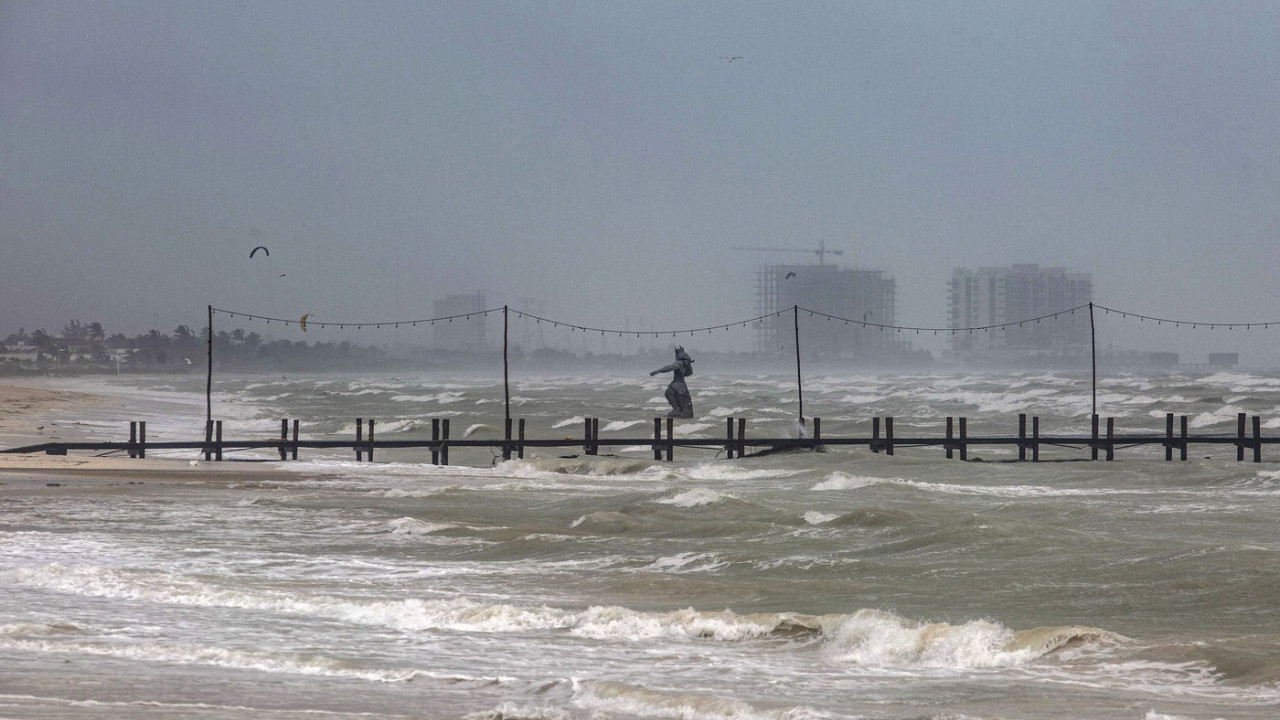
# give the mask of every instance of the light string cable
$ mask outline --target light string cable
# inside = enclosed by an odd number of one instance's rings
[[[661,330],[634,330],[588,326],[540,316],[514,309],[500,307],[452,315],[405,320],[348,322],[344,321],[305,321],[311,312],[298,319],[281,318],[212,307],[213,312],[254,320],[320,328],[352,329],[414,326],[481,317],[506,311],[515,316],[577,331],[619,336],[654,337],[708,334],[737,327],[747,327],[754,323],[779,317],[793,311],[785,309],[747,319],[701,327]],[[1091,306],[1086,304],[1038,316],[989,325],[960,327],[935,327],[896,325],[844,317],[802,307],[796,308],[810,316],[866,328],[873,328],[883,331],[922,333],[972,333],[1004,330],[1074,314]],[[1170,320],[1121,311],[1094,304],[1093,307],[1123,316],[1196,326],[1209,324]],[[1213,327],[1268,325],[1276,323],[1213,323]]]
[[[386,326],[397,328],[404,326],[416,326],[420,324],[432,324],[443,322],[451,322],[458,319],[470,319],[477,316],[483,317],[490,314],[503,312],[503,308],[493,308],[452,315],[408,320],[365,322],[310,321],[305,319],[314,313],[308,313],[296,319],[279,318],[217,308],[212,308],[212,312],[225,314],[232,318],[238,317],[264,321],[268,324],[278,322],[284,325],[298,325],[304,329],[309,326],[319,328],[336,327],[340,329],[352,328],[359,329],[368,327],[379,328]]]
[[[296,325],[320,328],[335,327],[339,329],[372,327],[376,328],[410,326],[448,322],[459,319],[469,319],[503,312],[504,308],[500,307],[452,315],[408,320],[376,321],[372,322],[304,321],[312,312],[297,319],[282,318],[217,308],[212,308],[213,312],[224,314],[232,318],[238,317],[270,323],[277,322],[287,326]],[[653,331],[622,330],[587,326],[543,317],[512,309],[505,308],[510,314],[541,323],[547,323],[555,327],[564,327],[577,331],[623,336],[677,336],[686,334],[713,333],[718,330],[727,330],[737,327],[746,327],[753,323],[779,316],[787,312],[782,310],[748,319],[708,326],[684,329]]]
[[[1223,328],[1230,330],[1239,327],[1250,329],[1257,327],[1268,329],[1274,325],[1280,325],[1280,321],[1256,322],[1243,323],[1239,322],[1208,322],[1163,318],[1115,309],[1095,303],[1093,307],[1107,314],[1118,314],[1122,319],[1137,318],[1140,322],[1153,321],[1158,325],[1170,324],[1176,327],[1188,326],[1192,329],[1206,328],[1212,330]]]
[[[596,327],[548,318],[513,309],[499,307],[451,315],[404,320],[364,321],[360,322],[305,320],[312,312],[296,319],[276,317],[212,307],[213,312],[257,321],[322,328],[354,329],[411,326],[440,323],[486,316],[506,311],[515,316],[577,331],[619,336],[650,337],[694,335],[741,327],[782,316],[792,310],[785,309],[743,320],[692,328],[661,330],[636,330]],[[803,307],[797,308],[808,316],[860,327],[900,333],[968,333],[998,331],[1068,316],[1089,308],[1091,304],[1087,303],[1070,308],[1038,316],[988,325],[961,327],[934,327],[899,325],[874,322],[866,319],[848,318]],[[1209,322],[1152,316],[1092,303],[1093,308],[1124,319],[1136,318],[1141,322],[1151,321],[1159,325],[1187,326],[1192,329],[1269,328],[1274,325],[1280,326],[1280,321],[1242,322]]]
[[[979,331],[986,332],[993,330],[1005,330],[1011,327],[1020,327],[1024,325],[1038,323],[1043,320],[1056,319],[1064,315],[1072,315],[1078,311],[1088,309],[1091,305],[1087,303],[1078,306],[1035,317],[982,326],[960,327],[924,327],[895,325],[872,322],[865,320],[846,318],[801,307],[800,311],[808,313],[810,317],[826,318],[828,322],[833,321],[842,322],[846,325],[855,325],[865,328],[876,328],[883,332],[887,330],[898,332],[910,331],[916,334],[927,332],[935,335],[939,333],[974,333]]]
[[[538,323],[548,323],[555,327],[566,327],[573,331],[599,333],[603,336],[609,335],[643,337],[678,336],[687,334],[693,336],[702,333],[711,334],[718,330],[729,330],[736,327],[746,327],[753,323],[780,316],[789,311],[782,310],[748,319],[709,326],[683,329],[654,331],[616,329],[585,326],[542,317],[516,310],[509,310],[512,314],[525,319],[533,320]]]

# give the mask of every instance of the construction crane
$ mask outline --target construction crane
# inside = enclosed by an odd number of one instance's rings
[[[817,250],[807,250],[788,248],[754,247],[734,247],[735,250],[757,251],[780,252],[795,252],[816,253],[818,257],[818,263],[820,266],[824,265],[824,256],[828,254],[833,255],[843,255],[843,250],[829,250],[825,248],[825,242],[821,241]]]

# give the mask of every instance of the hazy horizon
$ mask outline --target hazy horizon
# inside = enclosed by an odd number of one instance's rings
[[[592,327],[701,327],[755,316],[754,272],[762,263],[809,262],[820,245],[844,252],[827,262],[883,271],[897,282],[897,325],[944,327],[947,282],[953,269],[1032,263],[1092,274],[1095,302],[1126,311],[1200,322],[1280,321],[1275,239],[1280,226],[1280,140],[1273,126],[1280,109],[1280,3],[764,3],[630,4],[175,3],[143,2],[3,3],[0,16],[0,334],[95,321],[126,335],[205,324],[206,305],[262,315],[352,322],[430,317],[433,301],[451,293],[484,292],[494,306],[535,303],[545,315]],[[1107,341],[1147,349],[1238,351],[1258,364],[1280,364],[1279,329],[1210,336],[1108,322]],[[789,248],[789,254],[734,250],[743,246]]]

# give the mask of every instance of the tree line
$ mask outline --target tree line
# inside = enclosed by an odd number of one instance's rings
[[[0,341],[0,373],[11,374],[61,372],[187,372],[203,370],[207,365],[209,327],[203,327],[197,332],[187,325],[178,325],[172,333],[163,333],[156,329],[131,337],[118,333],[108,335],[101,323],[70,320],[57,335],[42,328],[29,332],[22,328]],[[388,359],[385,349],[354,344],[346,341],[336,343],[277,340],[266,341],[257,333],[238,329],[215,332],[213,340],[214,368],[224,370],[343,369],[381,364]]]

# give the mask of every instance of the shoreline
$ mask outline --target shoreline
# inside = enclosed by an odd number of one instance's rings
[[[0,453],[0,495],[20,490],[40,491],[81,487],[136,486],[214,483],[225,484],[247,481],[287,481],[299,479],[300,474],[277,468],[273,462],[237,460],[217,462],[166,457],[132,458],[116,456],[70,455],[61,456],[38,453]],[[128,416],[147,412],[150,399],[66,389],[64,383],[42,379],[34,382],[0,383],[0,450],[58,440],[77,441],[88,439],[90,426],[80,425],[83,420],[106,413]]]

